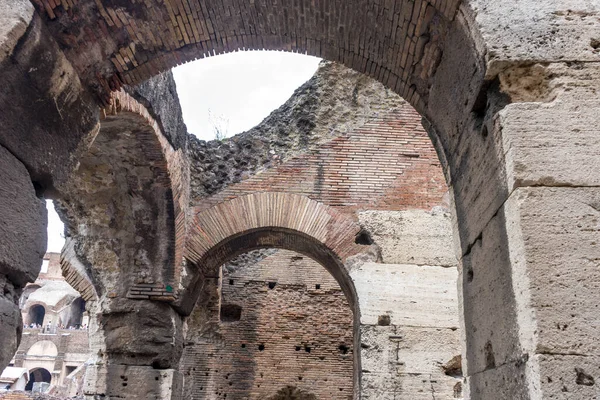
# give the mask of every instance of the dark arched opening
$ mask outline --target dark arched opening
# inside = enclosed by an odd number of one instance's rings
[[[353,281],[339,256],[317,239],[302,232],[286,228],[276,227],[265,227],[250,230],[231,236],[223,240],[207,251],[200,264],[202,267],[191,292],[190,299],[197,308],[204,310],[216,310],[216,319],[220,321],[220,306],[219,285],[221,274],[220,267],[236,257],[254,250],[267,249],[275,249],[286,250],[298,253],[313,260],[330,273],[343,294],[349,311],[352,315],[352,343],[338,343],[333,350],[339,354],[339,345],[352,346],[352,387],[351,392],[357,394],[360,387],[360,373],[361,369],[360,354],[360,314],[358,308],[358,299]],[[216,337],[225,345],[216,325],[218,322],[203,311],[202,318],[206,318],[206,323],[203,328],[209,336]],[[295,354],[297,346],[303,352],[308,353],[312,352],[312,346],[308,343],[297,343],[292,346]],[[266,290],[274,290],[277,286],[276,282],[267,282]],[[263,343],[256,344],[258,351],[267,351],[267,345]],[[317,281],[311,288],[318,291],[321,286]],[[229,278],[223,281],[224,286],[230,284]],[[238,343],[241,349],[243,344],[247,349],[248,343]],[[181,304],[185,309],[191,305]],[[241,315],[245,314],[247,310],[241,310]],[[224,323],[231,324],[232,320]],[[235,286],[235,277],[232,282]],[[300,374],[297,379],[302,379]],[[192,319],[197,318],[192,315]]]
[[[27,319],[28,326],[32,324],[42,326],[44,321],[45,313],[45,308],[41,305],[38,304],[33,306],[29,309],[28,316],[28,321]]]
[[[269,399],[283,387],[294,387],[301,391],[312,392],[318,399],[345,400],[353,396],[353,383],[354,353],[352,348],[353,338],[353,313],[339,284],[323,266],[309,257],[287,250],[265,249],[244,254],[221,267],[221,280],[216,283],[220,290],[220,320],[218,331],[224,345],[215,348],[214,357],[210,358],[208,371],[211,384],[222,389],[228,397]],[[198,381],[204,380],[203,371],[196,370]]]
[[[47,370],[43,368],[37,368],[30,371],[29,376],[29,381],[24,389],[27,391],[45,391],[44,387],[39,388],[40,385],[35,385],[35,383],[46,383],[50,384],[51,380],[51,373]]]
[[[72,327],[77,328],[81,327],[84,311],[85,313],[86,302],[81,296],[72,302],[71,307],[71,313],[70,317],[65,325],[67,327]]]

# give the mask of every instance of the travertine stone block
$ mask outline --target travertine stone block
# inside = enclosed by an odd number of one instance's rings
[[[44,200],[37,198],[30,176],[23,164],[4,148],[0,146],[0,274],[5,275],[18,287],[23,287],[26,283],[34,281],[39,272],[46,245],[46,234],[47,214]]]

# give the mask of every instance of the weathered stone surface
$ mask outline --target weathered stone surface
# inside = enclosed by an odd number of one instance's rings
[[[365,211],[358,214],[360,224],[367,231],[381,250],[382,261],[387,264],[409,264],[424,265],[457,266],[457,260],[452,246],[452,231],[449,213],[439,207],[431,211],[419,210],[395,211]]]
[[[596,18],[600,10],[600,5],[596,2],[573,0],[558,2],[546,0],[533,3],[516,0],[490,3],[480,0],[470,0],[469,5],[476,15],[477,24],[487,48],[488,75],[492,75],[511,63],[523,63],[543,60],[547,62],[559,62],[565,60],[598,61],[597,47],[593,46],[593,40],[600,37],[600,28]]]
[[[518,359],[507,363],[498,365],[468,376],[465,378],[464,393],[465,399],[505,400],[505,399],[526,400],[540,398],[539,392],[535,393],[535,386],[539,384],[540,375],[536,375],[536,371],[534,363],[528,362],[524,359]]]
[[[482,234],[461,261],[460,272],[458,283],[461,308],[461,330],[468,344],[463,361],[463,371],[469,376],[521,359],[525,350],[522,347],[519,325],[521,313],[528,313],[526,307],[522,308],[515,298],[515,277],[511,262],[511,250],[506,230],[506,211],[501,211],[489,222]]]
[[[442,370],[441,365],[460,352],[460,347],[457,332],[452,329],[412,327],[382,326],[362,326],[361,330],[362,378],[361,390],[362,398],[367,399],[451,399],[463,396],[455,396],[455,387],[460,381],[460,377],[446,376]]]
[[[562,400],[573,399],[594,399],[598,398],[600,389],[600,356],[596,355],[540,354],[533,357],[538,364],[540,379],[542,383],[540,392],[540,396],[545,399],[558,399]]]
[[[89,396],[111,399],[152,400],[179,400],[184,377],[175,369],[155,369],[151,367],[118,365],[108,365],[100,365],[88,366],[84,389],[84,393]]]
[[[164,73],[157,75],[133,87],[126,87],[126,91],[147,108],[149,112],[159,124],[161,131],[169,141],[175,150],[187,147],[188,137],[187,129],[183,119],[175,82],[172,73],[169,71]]]
[[[28,282],[34,281],[39,272],[46,245],[46,213],[45,202],[37,197],[30,177],[23,164],[4,148],[0,146],[0,244],[0,275],[6,276],[17,287],[22,287]]]
[[[3,295],[0,295],[0,351],[0,365],[2,369],[8,364],[16,351],[20,342],[23,324],[20,311],[12,296],[8,298]]]
[[[543,68],[545,76],[542,82],[548,86],[548,103],[520,103],[510,104],[499,113],[499,121],[502,131],[503,148],[506,149],[506,165],[509,188],[524,186],[600,186],[600,176],[597,172],[600,167],[600,135],[598,135],[598,116],[595,110],[600,106],[600,98],[595,90],[600,83],[599,63],[576,64],[564,63],[555,63]],[[514,84],[519,95],[531,96],[532,88],[520,82],[510,82],[503,89],[510,93],[513,89],[509,85]],[[525,79],[532,79],[530,73]],[[585,81],[587,85],[582,85],[580,81]]]
[[[508,205],[518,216],[512,217],[519,220],[523,239],[522,254],[512,254],[512,259],[524,258],[527,278],[529,284],[530,306],[535,311],[535,352],[546,354],[567,354],[585,356],[600,356],[597,334],[600,326],[600,241],[600,188],[521,188],[514,192]]]
[[[355,284],[360,306],[362,324],[377,325],[379,316],[384,313],[390,316],[392,325],[401,325],[458,328],[458,309],[456,289],[457,269],[431,266],[402,265],[367,263],[352,271],[351,276]]]
[[[110,362],[127,365],[150,366],[161,369],[172,368],[177,365],[183,348],[182,337],[182,319],[168,304],[148,301],[135,301],[123,299],[113,301],[110,310],[98,316],[98,323],[104,332],[105,342],[105,350],[108,354]]]
[[[0,4],[0,63],[12,54],[18,42],[25,33],[32,20],[35,9],[29,1],[25,0],[3,0]]]
[[[7,12],[0,12],[1,17],[10,31],[0,38],[1,51],[0,68],[0,107],[3,111],[0,117],[0,144],[6,148],[26,166],[34,181],[44,190],[58,188],[67,178],[68,174],[75,165],[78,152],[83,148],[97,122],[98,110],[92,99],[80,83],[78,76],[48,32],[37,14],[31,15],[30,2],[19,0],[15,2],[3,1],[1,5]],[[26,27],[17,44],[14,35]]]

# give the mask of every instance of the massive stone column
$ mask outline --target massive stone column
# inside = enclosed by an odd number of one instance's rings
[[[44,202],[36,197],[36,192],[29,173],[21,160],[1,144],[5,141],[0,140],[0,370],[5,367],[13,356],[19,344],[22,330],[22,322],[18,302],[22,289],[26,283],[34,280],[39,272],[46,244],[46,212]],[[33,12],[32,6],[27,2],[28,7],[17,3],[9,5],[5,2],[0,2],[0,71],[5,63],[10,62],[9,58],[21,37],[25,34]],[[0,139],[10,135],[9,126],[3,122],[0,126]],[[2,121],[13,116],[5,116],[3,111]]]
[[[459,291],[465,345],[463,355],[467,399],[590,399],[598,395],[600,354],[597,344],[600,337],[600,314],[598,310],[600,287],[600,234],[599,114],[600,96],[597,92],[600,76],[597,50],[600,26],[594,18],[599,7],[590,3],[516,2],[493,3],[472,1],[469,8],[463,5],[457,19],[466,21],[463,26],[481,35],[473,54],[479,52],[484,64],[464,56],[468,51],[447,52],[439,68],[437,85],[433,87],[429,106],[438,116],[430,130],[445,163],[455,203],[460,263]],[[479,79],[479,83],[461,88],[450,82],[474,82]],[[455,51],[461,49],[461,41],[454,40]]]
[[[19,298],[25,284],[34,280],[39,272],[46,245],[46,211],[44,201],[36,197],[34,187],[28,172],[20,161],[0,145],[0,368],[3,369],[14,355],[20,341],[23,324],[18,304]]]
[[[85,379],[84,394],[89,399],[105,398],[110,399],[136,399],[172,400],[181,399],[183,381],[182,376],[177,369],[182,350],[183,340],[182,318],[166,303],[150,301],[135,301],[124,299],[116,299],[109,302],[104,301],[90,330],[92,352],[96,358],[93,365],[88,366]]]

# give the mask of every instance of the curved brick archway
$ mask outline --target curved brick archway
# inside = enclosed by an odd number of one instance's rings
[[[185,208],[188,202],[189,184],[189,171],[183,149],[174,149],[146,108],[125,91],[111,93],[110,105],[101,110],[102,119],[87,151],[79,161],[79,167],[73,174],[59,201],[60,211],[69,226],[69,238],[62,260],[67,279],[87,297],[86,301],[104,296],[124,295],[139,284],[152,286],[158,295],[172,295],[164,290],[178,279],[176,275],[183,260],[183,247],[186,225]],[[83,261],[95,265],[92,276],[76,266]],[[137,257],[146,260],[144,264],[131,268],[134,264],[130,260]],[[124,236],[118,232],[137,232],[137,240],[134,235]]]
[[[305,254],[319,262],[337,279],[347,296],[352,308],[356,303],[356,294],[344,264],[348,258],[365,251],[365,246],[356,244],[355,239],[360,231],[360,226],[348,216],[330,207],[301,195],[279,192],[257,192],[223,202],[196,214],[189,229],[184,255],[187,260],[198,267],[198,276],[206,275],[211,276],[218,275],[218,267],[238,255],[258,248],[282,248]],[[190,289],[195,285],[181,281],[183,290],[176,304],[187,314],[195,302],[197,289]]]
[[[124,84],[134,85],[184,62],[217,54],[241,50],[281,50],[303,53],[339,62],[377,79],[409,101],[421,112],[425,109],[429,86],[442,56],[446,35],[458,8],[459,0],[389,1],[382,2],[333,0],[316,3],[306,0],[293,2],[285,0],[249,2],[165,1],[126,2],[111,0],[83,0],[75,3],[35,0],[38,10],[47,16],[50,28],[67,49],[67,54],[74,66],[85,75],[87,80],[106,94]],[[105,54],[104,58],[98,57],[98,50]]]
[[[345,264],[351,257],[366,251],[370,247],[354,243],[361,229],[353,219],[333,208],[301,195],[281,192],[258,192],[225,201],[196,214],[190,229],[185,251],[185,258],[197,267],[193,282],[183,283],[184,288],[174,305],[184,314],[190,314],[194,307],[201,307],[209,300],[201,298],[205,296],[210,297],[204,288],[205,281],[219,275],[221,266],[238,255],[261,248],[276,248],[290,250],[309,256],[329,271],[339,284],[346,297],[353,314],[354,362],[354,394],[359,399],[361,370],[360,349],[360,313],[356,289]]]

